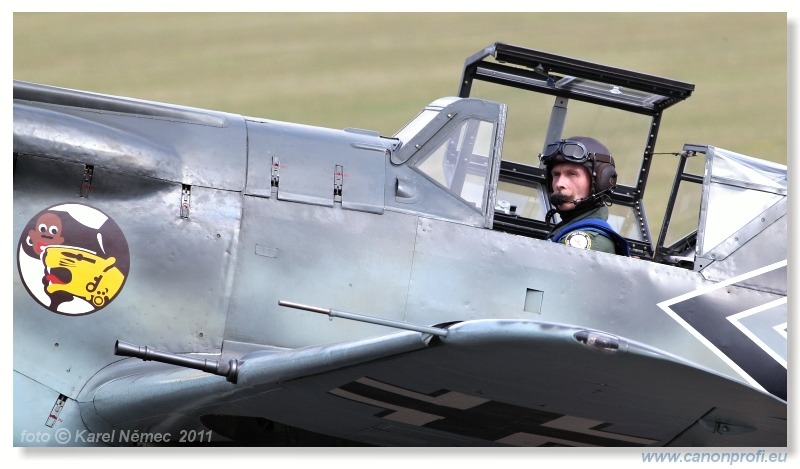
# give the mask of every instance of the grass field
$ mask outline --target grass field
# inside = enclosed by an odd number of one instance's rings
[[[785,13],[650,13],[294,13],[174,13],[14,13],[13,18],[13,75],[16,79],[334,128],[357,127],[392,135],[428,103],[439,97],[456,94],[464,59],[492,43],[498,41],[696,84],[694,95],[665,114],[656,151],[679,151],[684,143],[708,144],[786,164],[787,158],[787,17]],[[657,196],[647,207],[656,234],[663,210],[663,198],[675,168],[674,158],[654,163],[651,188]]]

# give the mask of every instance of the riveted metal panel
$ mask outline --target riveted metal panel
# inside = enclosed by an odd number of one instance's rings
[[[755,236],[740,245],[733,253],[711,263],[701,271],[705,278],[715,281],[722,281],[780,261],[786,261],[787,257],[786,243],[788,239],[788,221],[784,210],[784,215],[776,221],[765,228]],[[767,274],[745,279],[742,283],[752,288],[784,295],[788,292],[788,284],[787,269],[773,271]],[[756,219],[755,223],[760,223],[761,219]]]
[[[273,198],[245,197],[243,222],[230,313],[226,330],[226,340],[291,347],[340,341],[392,332],[391,328],[338,319],[331,321],[326,316],[279,306],[277,301],[285,300],[365,314],[393,320],[402,319],[416,233],[417,216],[387,212],[382,215],[277,200]]]
[[[181,184],[123,174],[96,167],[88,199],[77,197],[84,166],[25,155],[17,157],[14,184],[14,214],[13,229],[15,258],[21,261],[40,262],[22,251],[18,240],[25,241],[26,226],[39,213],[51,207],[67,204],[84,206],[102,212],[119,227],[118,235],[126,240],[129,257],[129,270],[116,297],[100,309],[76,315],[51,311],[24,291],[27,285],[16,271],[13,277],[14,299],[14,368],[32,373],[30,378],[74,397],[86,379],[111,362],[118,360],[113,354],[115,340],[120,339],[174,352],[220,352],[229,291],[229,278],[237,237],[241,205],[240,193],[193,187],[189,218],[180,218]],[[102,243],[120,242],[106,237]]]
[[[229,190],[242,190],[245,182],[246,135],[243,117],[230,114],[110,97],[100,99],[89,94],[81,103],[85,107],[76,107],[18,100],[14,106],[14,147],[16,152],[42,155],[62,160],[102,165],[115,170],[182,183]],[[112,112],[104,109],[108,106],[121,106],[135,101],[136,106],[125,106],[126,112]],[[168,111],[191,118],[181,119],[164,113]],[[70,90],[55,90],[54,94],[67,94]]]
[[[59,393],[15,371],[13,377],[14,410],[13,414],[14,426],[14,446],[42,446],[53,446],[53,442],[64,443],[63,438],[64,434],[72,435],[78,432],[88,432],[80,413],[78,403],[71,399],[64,402]],[[57,416],[53,415],[54,405],[58,401],[63,403]],[[90,443],[86,446],[107,446],[104,442]],[[35,426],[30,423],[35,422]]]
[[[343,175],[341,201],[343,210],[356,210],[380,214],[384,211],[384,189],[386,182],[385,166],[389,154],[381,148],[362,148],[357,152],[352,152],[345,161],[343,168]]]
[[[258,121],[252,120],[247,122],[249,135],[249,156],[247,194],[269,198],[274,190],[280,200],[332,207],[339,194],[342,208],[382,214],[384,207],[384,196],[386,149],[378,136],[368,133],[327,129],[275,121]],[[277,187],[272,187],[272,178],[277,174]],[[337,184],[341,182],[341,194],[336,193]]]
[[[726,374],[736,374],[712,347],[695,340],[689,328],[676,327],[675,318],[666,313],[658,303],[671,301],[710,285],[700,273],[676,267],[655,265],[648,261],[589,250],[578,249],[550,242],[490,230],[480,231],[457,223],[421,218],[418,229],[405,318],[407,322],[425,325],[475,319],[530,319],[567,324],[578,324],[626,337],[690,359]],[[705,327],[738,312],[736,305],[757,305],[780,300],[782,295],[773,295],[733,285],[725,290],[726,303],[714,302],[698,313],[694,328]],[[526,298],[530,300],[530,291],[541,292],[541,314],[526,309]]]

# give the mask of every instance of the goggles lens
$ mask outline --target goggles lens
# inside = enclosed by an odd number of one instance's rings
[[[588,159],[590,154],[584,145],[580,142],[568,140],[561,140],[561,141],[548,144],[540,156],[541,161],[545,163],[560,153],[567,162],[582,163]]]

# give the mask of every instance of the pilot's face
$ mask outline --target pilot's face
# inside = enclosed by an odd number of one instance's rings
[[[590,178],[588,169],[582,165],[574,163],[558,163],[551,170],[553,192],[562,196],[566,199],[571,201],[588,197],[590,195],[591,187]],[[572,210],[576,205],[572,202],[565,202],[557,207],[560,211]]]

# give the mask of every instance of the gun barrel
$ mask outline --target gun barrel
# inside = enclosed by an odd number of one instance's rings
[[[447,329],[435,327],[417,325],[353,313],[327,308],[318,307],[289,301],[280,300],[279,305],[296,309],[304,310],[321,314],[325,314],[332,318],[336,317],[385,326],[435,335],[443,337],[446,337],[448,333]]]
[[[217,375],[224,376],[230,381],[235,383],[239,365],[237,360],[231,360],[227,365],[216,360],[202,359],[184,356],[168,352],[158,350],[145,346],[140,346],[117,340],[115,344],[114,351],[115,355],[139,358],[146,361],[156,361],[199,370]]]

